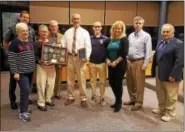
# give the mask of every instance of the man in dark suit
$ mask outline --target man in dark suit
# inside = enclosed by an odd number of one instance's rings
[[[163,36],[163,40],[158,43],[155,54],[154,54],[152,70],[152,74],[154,75],[156,68],[156,92],[159,104],[159,109],[153,109],[152,112],[156,114],[160,114],[162,115],[161,120],[166,121],[166,122],[171,120],[174,119],[175,115],[176,101],[177,101],[179,85],[180,82],[182,77],[182,70],[184,63],[184,46],[183,42],[178,39],[174,37],[174,27],[170,24],[164,24],[162,28],[161,32]]]

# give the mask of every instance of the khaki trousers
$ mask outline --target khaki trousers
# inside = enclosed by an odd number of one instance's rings
[[[126,83],[130,99],[132,101],[136,102],[136,105],[142,105],[143,103],[144,90],[145,76],[145,70],[142,70],[142,66],[144,62],[144,60],[137,60],[139,61],[130,62],[130,61],[126,64],[128,64],[127,68],[128,67],[126,74]]]
[[[51,101],[51,97],[52,99],[53,92],[55,81],[56,72],[55,71],[55,67],[54,65],[50,66],[37,65],[37,81],[36,85],[37,83],[38,93],[38,102],[37,102],[39,106],[45,106],[45,103],[48,102],[50,103]]]
[[[69,55],[68,58],[67,73],[67,77],[68,93],[68,98],[70,99],[74,99],[75,97],[75,91],[74,87],[75,81],[75,74],[76,74],[78,82],[78,86],[80,91],[80,97],[82,101],[86,101],[87,100],[86,91],[86,78],[85,74],[86,68],[86,63],[80,63],[80,62],[77,56],[75,56]]]
[[[103,98],[105,93],[105,89],[106,75],[106,67],[105,63],[98,64],[90,63],[89,61],[89,68],[90,78],[90,82],[92,90],[92,96],[96,96],[96,86],[97,76],[99,73],[99,77],[100,93],[100,97]]]
[[[162,112],[170,115],[175,116],[176,103],[177,101],[178,96],[179,82],[172,83],[163,81],[160,81],[158,77],[158,68],[156,68],[156,90],[157,98],[159,103],[159,107],[161,111]]]
[[[55,65],[56,74],[55,83],[54,92],[54,96],[59,96],[60,95],[61,87],[61,67],[60,69],[59,65]]]

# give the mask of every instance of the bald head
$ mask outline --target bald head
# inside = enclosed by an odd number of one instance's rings
[[[81,22],[81,18],[80,14],[76,13],[72,14],[72,21],[74,28],[78,28],[79,27]]]

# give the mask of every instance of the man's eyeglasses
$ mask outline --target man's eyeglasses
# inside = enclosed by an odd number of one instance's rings
[[[141,25],[143,23],[138,22],[134,23],[137,24]]]
[[[94,28],[101,28],[103,26],[94,26]]]

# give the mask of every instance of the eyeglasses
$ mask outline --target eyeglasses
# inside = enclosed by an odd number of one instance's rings
[[[137,24],[141,25],[143,23],[138,22],[134,23]]]
[[[94,26],[94,28],[99,28],[103,26],[101,26]]]

